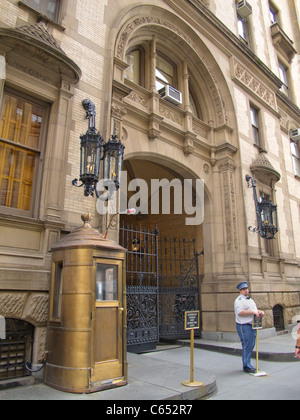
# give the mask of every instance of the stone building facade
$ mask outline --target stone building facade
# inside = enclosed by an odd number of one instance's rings
[[[104,138],[109,138],[114,129],[126,147],[124,167],[129,179],[203,179],[205,187],[205,220],[200,226],[185,226],[185,215],[148,214],[133,220],[145,226],[158,226],[161,234],[193,237],[205,254],[200,264],[202,334],[211,338],[230,337],[235,330],[233,307],[237,284],[244,280],[249,281],[252,293],[259,306],[266,312],[265,329],[274,329],[274,307],[280,308],[285,326],[291,324],[294,316],[300,313],[300,155],[297,141],[290,134],[300,128],[300,30],[300,8],[297,0],[250,0],[246,2],[211,0],[155,0],[151,2],[131,0],[0,0],[0,102],[1,106],[0,147],[0,314],[6,318],[22,320],[35,327],[33,363],[41,363],[45,346],[52,245],[80,225],[80,213],[89,211],[94,215],[93,226],[103,231],[107,221],[96,212],[95,199],[84,197],[82,190],[73,186],[71,181],[80,174],[79,137],[88,128],[81,102],[88,97],[97,107],[96,125]],[[258,195],[269,199],[278,206],[279,231],[274,240],[265,240],[248,228],[257,224],[253,195],[245,180],[247,173],[256,180]],[[181,101],[171,102],[158,92],[167,85],[181,93]],[[109,236],[118,240],[119,221],[110,229]]]

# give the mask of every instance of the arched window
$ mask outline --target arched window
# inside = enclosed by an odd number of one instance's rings
[[[190,90],[189,97],[189,102],[191,110],[193,116],[201,120],[203,120],[203,116],[201,111],[199,102],[197,102],[194,98],[194,96],[192,92]]]
[[[165,87],[166,85],[170,85],[174,87],[177,87],[177,81],[175,80],[176,70],[176,66],[172,63],[163,57],[159,55],[158,54],[156,61],[156,87],[157,91],[159,91]]]
[[[139,85],[144,86],[144,51],[142,47],[138,47],[128,51],[126,55],[126,61],[128,65],[128,67],[125,72],[125,78]]]
[[[155,76],[155,88],[158,93],[168,85],[180,91],[184,95],[183,63],[178,53],[178,57],[175,52],[172,56],[172,60],[168,58],[168,53],[162,44],[155,43],[155,75],[150,73],[153,71],[153,56],[150,55],[151,49],[150,44],[145,41],[138,45],[131,46],[127,51],[125,56],[125,60],[128,66],[124,73],[125,79],[149,90],[152,82],[151,78]],[[190,74],[189,97],[183,99],[183,107],[188,103],[193,116],[203,121],[203,114],[201,111],[201,106],[198,99],[199,95],[199,87],[193,88],[196,84],[195,77]],[[189,70],[189,65],[186,66]]]

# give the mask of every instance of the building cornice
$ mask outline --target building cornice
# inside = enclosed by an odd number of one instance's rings
[[[294,113],[295,118],[300,118],[300,108],[290,99],[282,92],[280,91],[279,90],[276,94],[278,100],[279,100]]]

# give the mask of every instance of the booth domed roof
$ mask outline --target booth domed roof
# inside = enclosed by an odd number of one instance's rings
[[[124,251],[124,248],[123,248],[115,242],[104,238],[102,234],[96,229],[92,228],[90,224],[91,218],[90,212],[81,216],[84,223],[84,225],[73,232],[67,235],[60,241],[52,247],[52,251],[56,251],[60,249],[75,248],[104,248],[117,250]]]

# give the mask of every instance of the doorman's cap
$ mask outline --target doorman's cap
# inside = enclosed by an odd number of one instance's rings
[[[238,291],[239,290],[240,290],[244,288],[248,288],[248,283],[247,282],[243,282],[241,283],[237,286]]]

